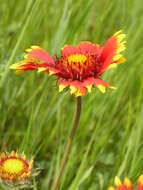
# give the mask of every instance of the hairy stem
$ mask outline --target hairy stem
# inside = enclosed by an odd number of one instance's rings
[[[77,108],[75,118],[73,127],[69,138],[64,152],[60,167],[56,178],[52,186],[52,190],[56,190],[57,187],[59,183],[60,179],[62,176],[67,160],[70,152],[73,139],[76,133],[76,130],[78,126],[80,117],[81,109],[81,97],[78,97],[77,100]]]

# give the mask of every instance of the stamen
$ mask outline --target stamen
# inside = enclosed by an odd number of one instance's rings
[[[68,58],[68,60],[69,64],[74,63],[80,63],[81,66],[84,62],[85,64],[85,62],[87,59],[87,57],[85,55],[81,54],[72,54],[74,55],[70,55]]]

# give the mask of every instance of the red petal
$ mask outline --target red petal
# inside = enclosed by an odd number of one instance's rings
[[[100,57],[100,61],[104,63],[103,64],[100,71],[99,70],[98,76],[105,70],[109,67],[108,66],[114,62],[117,62],[118,64],[118,60],[122,57],[122,55],[118,53],[122,51],[125,49],[124,43],[126,42],[124,41],[123,40],[125,36],[120,30],[119,32],[118,32],[112,36],[111,36],[102,49],[102,51]],[[116,61],[114,60],[115,56],[118,56]]]
[[[38,65],[35,63],[29,61],[25,62],[26,61],[21,61],[19,62],[14,64],[10,66],[11,69],[15,69],[15,70],[23,72],[22,71],[34,70],[37,70],[38,69]]]
[[[83,86],[83,83],[76,80],[74,81],[61,80],[59,81],[60,85],[62,85],[66,87],[70,87],[71,91],[71,94],[75,94],[77,96],[84,96],[85,95],[87,90],[86,87]]]
[[[116,36],[113,36],[109,38],[109,39],[104,46],[102,51],[100,59],[104,62],[108,57],[112,57],[110,58],[112,59],[116,52],[118,47],[117,38]]]
[[[112,87],[111,86],[110,84],[103,80],[92,77],[89,78],[84,81],[85,86],[86,85],[90,85],[91,83],[91,85],[95,84],[96,85],[100,85],[104,86],[108,88]]]
[[[140,183],[138,183],[137,186],[137,190],[143,190],[143,185]]]
[[[33,70],[37,70],[38,67],[34,64],[32,63],[26,63],[26,64],[20,67],[20,70],[24,71]]]
[[[143,175],[142,175],[138,178],[137,189],[138,190],[143,190]]]
[[[86,42],[82,42],[76,47],[75,47],[71,45],[65,45],[61,50],[61,54],[65,57],[66,57],[73,54],[77,54],[79,53],[83,54],[90,53],[88,54],[97,52],[98,46],[98,45],[90,43],[92,42],[85,41]]]
[[[40,61],[49,65],[52,66],[55,64],[54,59],[43,49],[39,47],[40,48],[35,48],[31,49],[31,50],[26,56],[26,58],[33,59],[35,59],[40,60]]]
[[[117,42],[117,38],[116,36],[112,36],[106,43],[102,50],[101,56],[100,57],[100,61],[103,62],[103,67],[102,65],[100,72],[99,70],[98,76],[113,62],[113,58],[116,53],[117,49],[117,44],[118,46]]]
[[[61,54],[65,57],[66,57],[70,55],[80,53],[78,49],[75,47],[71,45],[65,45],[61,50]]]
[[[96,44],[94,44],[88,41],[84,41],[86,42],[81,42],[78,46],[79,50],[80,48],[81,53],[85,54],[86,53],[93,53],[97,52],[98,49],[98,45]]]
[[[124,187],[122,186],[117,186],[116,189],[119,190],[124,190]]]
[[[66,80],[64,79],[60,79],[59,82],[59,84],[61,84],[67,87],[71,84],[71,81]]]

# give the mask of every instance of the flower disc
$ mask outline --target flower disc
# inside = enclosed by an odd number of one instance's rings
[[[2,180],[9,181],[19,181],[28,179],[31,175],[31,171],[33,163],[33,160],[31,160],[29,164],[28,161],[27,163],[26,156],[21,157],[16,153],[13,150],[10,155],[6,155],[6,153],[2,153],[0,157],[0,177]]]

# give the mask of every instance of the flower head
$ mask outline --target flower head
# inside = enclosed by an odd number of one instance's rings
[[[116,188],[115,188],[112,186],[109,187],[108,190],[133,190],[133,186],[132,183],[129,178],[125,177],[124,180],[123,184],[122,181],[116,176],[114,181],[115,183]],[[142,175],[138,178],[137,187],[136,185],[136,190],[143,190],[143,175]]]
[[[26,159],[26,158],[25,154],[23,157],[18,155],[16,152],[13,151],[9,154],[7,154],[3,152],[0,156],[0,179],[7,182],[19,182],[25,180],[26,180],[31,177],[31,172],[33,165],[33,161],[32,159],[29,163]]]
[[[65,45],[61,50],[61,56],[59,57],[53,58],[43,49],[37,46],[33,46],[25,51],[29,52],[24,56],[24,60],[12,65],[10,68],[12,69],[16,69],[17,72],[21,72],[31,70],[35,70],[39,72],[44,72],[50,75],[53,75],[57,77],[59,84],[59,90],[60,92],[69,86],[71,94],[75,94],[77,96],[82,96],[86,94],[86,92],[91,92],[92,87],[95,86],[101,90],[101,92],[105,93],[106,87],[112,89],[115,87],[110,86],[110,84],[100,79],[102,73],[108,69],[117,65],[125,61],[125,59],[121,53],[125,48],[125,34],[122,33],[122,31],[118,31],[113,36],[112,35],[102,48],[100,46],[87,41],[81,43],[76,47],[69,45]]]

